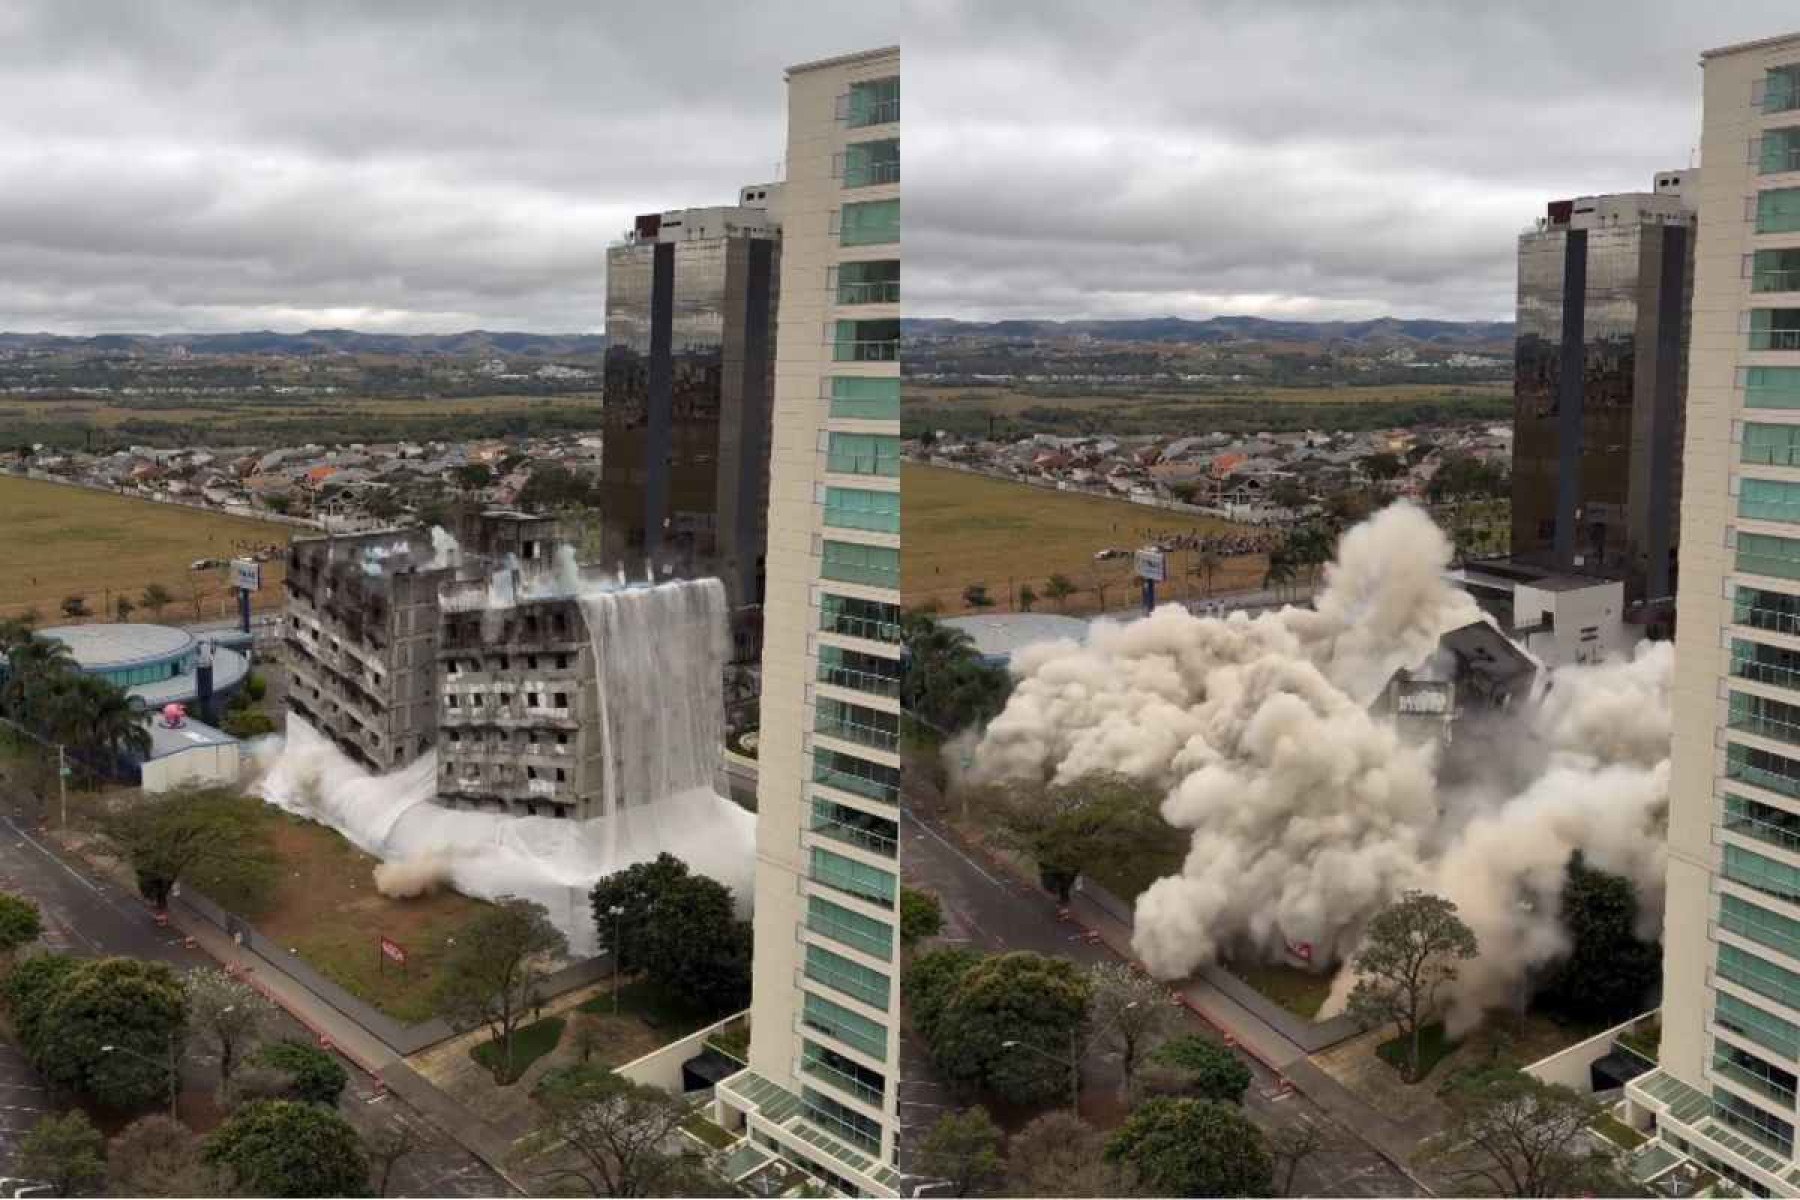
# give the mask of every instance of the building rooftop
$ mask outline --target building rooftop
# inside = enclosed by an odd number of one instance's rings
[[[1800,45],[1800,34],[1786,34],[1773,37],[1738,43],[1702,51],[1700,57],[1702,63],[1711,58],[1746,52],[1772,49],[1791,44]]]
[[[1008,613],[948,618],[940,622],[946,627],[958,630],[970,636],[983,658],[1002,659],[1029,645],[1059,639],[1069,639],[1079,642],[1085,641],[1089,623],[1083,619],[1053,614],[1027,613]]]
[[[78,666],[88,671],[119,668],[176,657],[196,647],[196,637],[179,627],[153,624],[95,623],[93,624],[49,627],[40,631],[41,636],[59,641],[68,647]]]
[[[789,66],[785,72],[785,76],[790,77],[796,74],[816,70],[876,62],[899,55],[900,47],[896,45],[884,47],[811,61]]]
[[[148,726],[151,737],[151,759],[161,759],[197,748],[234,744],[237,739],[205,723],[189,718],[177,727],[169,727],[158,713],[149,720]]]

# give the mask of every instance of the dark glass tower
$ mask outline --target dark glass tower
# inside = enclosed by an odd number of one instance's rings
[[[760,603],[765,542],[776,297],[779,279],[779,231],[771,214],[760,208],[727,207],[640,216],[629,239],[609,249],[602,473],[603,557],[637,578],[649,562],[660,576],[717,575],[725,584],[733,607]]]
[[[1511,557],[1549,569],[1625,580],[1626,601],[1665,600],[1674,596],[1686,363],[1693,279],[1695,171],[1659,174],[1656,191],[1553,202],[1537,228],[1521,236],[1519,250]]]

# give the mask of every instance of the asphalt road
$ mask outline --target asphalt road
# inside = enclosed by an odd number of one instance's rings
[[[157,925],[150,911],[133,895],[107,882],[91,878],[61,857],[30,828],[10,815],[0,817],[0,890],[27,896],[39,904],[45,928],[44,943],[52,949],[76,955],[122,955],[165,962],[180,970],[217,965],[201,951],[186,949],[183,937]],[[390,1190],[394,1195],[464,1197],[506,1196],[514,1193],[497,1174],[397,1098],[377,1092],[365,1075],[346,1062],[352,1081],[340,1105],[345,1116],[364,1131],[403,1123],[424,1132],[426,1145],[397,1164]],[[36,1076],[13,1044],[0,1040],[0,1162],[9,1166],[17,1141],[44,1111],[44,1096]],[[198,1050],[190,1050],[183,1068],[184,1086],[210,1086],[216,1067]],[[284,1013],[279,1014],[274,1036],[310,1040],[310,1033]]]
[[[1118,959],[1106,945],[1086,938],[1077,927],[1059,920],[1053,897],[971,858],[938,827],[909,809],[903,812],[903,872],[909,884],[936,893],[943,907],[946,925],[943,940],[987,951],[1028,950],[1090,964]],[[1268,1132],[1296,1124],[1313,1125],[1324,1132],[1325,1148],[1303,1160],[1295,1173],[1292,1195],[1371,1197],[1418,1196],[1422,1190],[1377,1150],[1302,1094],[1279,1089],[1272,1074],[1251,1058],[1244,1058],[1254,1077],[1244,1105],[1251,1116]],[[914,1038],[903,1040],[900,1109],[907,1144],[916,1145],[926,1128],[955,1100]]]

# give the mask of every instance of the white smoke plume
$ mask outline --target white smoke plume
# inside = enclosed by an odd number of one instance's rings
[[[440,887],[450,885],[452,877],[452,863],[447,855],[427,853],[414,858],[380,863],[373,870],[374,883],[381,895],[402,899],[431,894]]]
[[[1532,972],[1567,949],[1556,911],[1566,862],[1576,848],[1599,868],[1628,875],[1638,885],[1646,932],[1658,924],[1669,738],[1668,687],[1673,651],[1665,644],[1646,647],[1631,661],[1556,670],[1536,703],[1468,730],[1452,756],[1404,735],[1370,706],[1396,670],[1423,668],[1437,656],[1441,634],[1483,618],[1472,599],[1445,578],[1451,546],[1425,512],[1405,503],[1389,507],[1343,536],[1315,609],[1202,619],[1170,605],[1132,624],[1098,623],[1085,646],[1064,641],[1029,648],[1014,657],[1015,690],[977,749],[974,773],[984,781],[1071,781],[1098,769],[1122,772],[1166,788],[1163,817],[1192,836],[1181,873],[1156,882],[1137,899],[1135,950],[1162,977],[1181,977],[1225,951],[1274,958],[1290,943],[1312,943],[1318,962],[1343,963],[1353,954],[1370,916],[1409,887],[1436,891],[1455,902],[1482,944],[1453,995],[1452,1025],[1464,1028],[1489,1006],[1520,1000]]]

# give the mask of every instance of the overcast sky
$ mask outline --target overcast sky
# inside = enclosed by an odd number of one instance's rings
[[[583,0],[398,0],[252,5],[213,0],[0,0],[0,328],[81,332],[283,328],[596,330],[604,320],[604,249],[638,211],[722,201],[776,172],[785,128],[782,68],[796,61],[899,40],[905,52],[906,310],[969,317],[1207,315],[1510,317],[1514,238],[1551,197],[1647,187],[1655,170],[1686,164],[1699,135],[1699,49],[1800,28],[1792,2],[1369,3],[1291,0],[1130,4],[933,0],[869,5],[668,0],[659,6]]]

